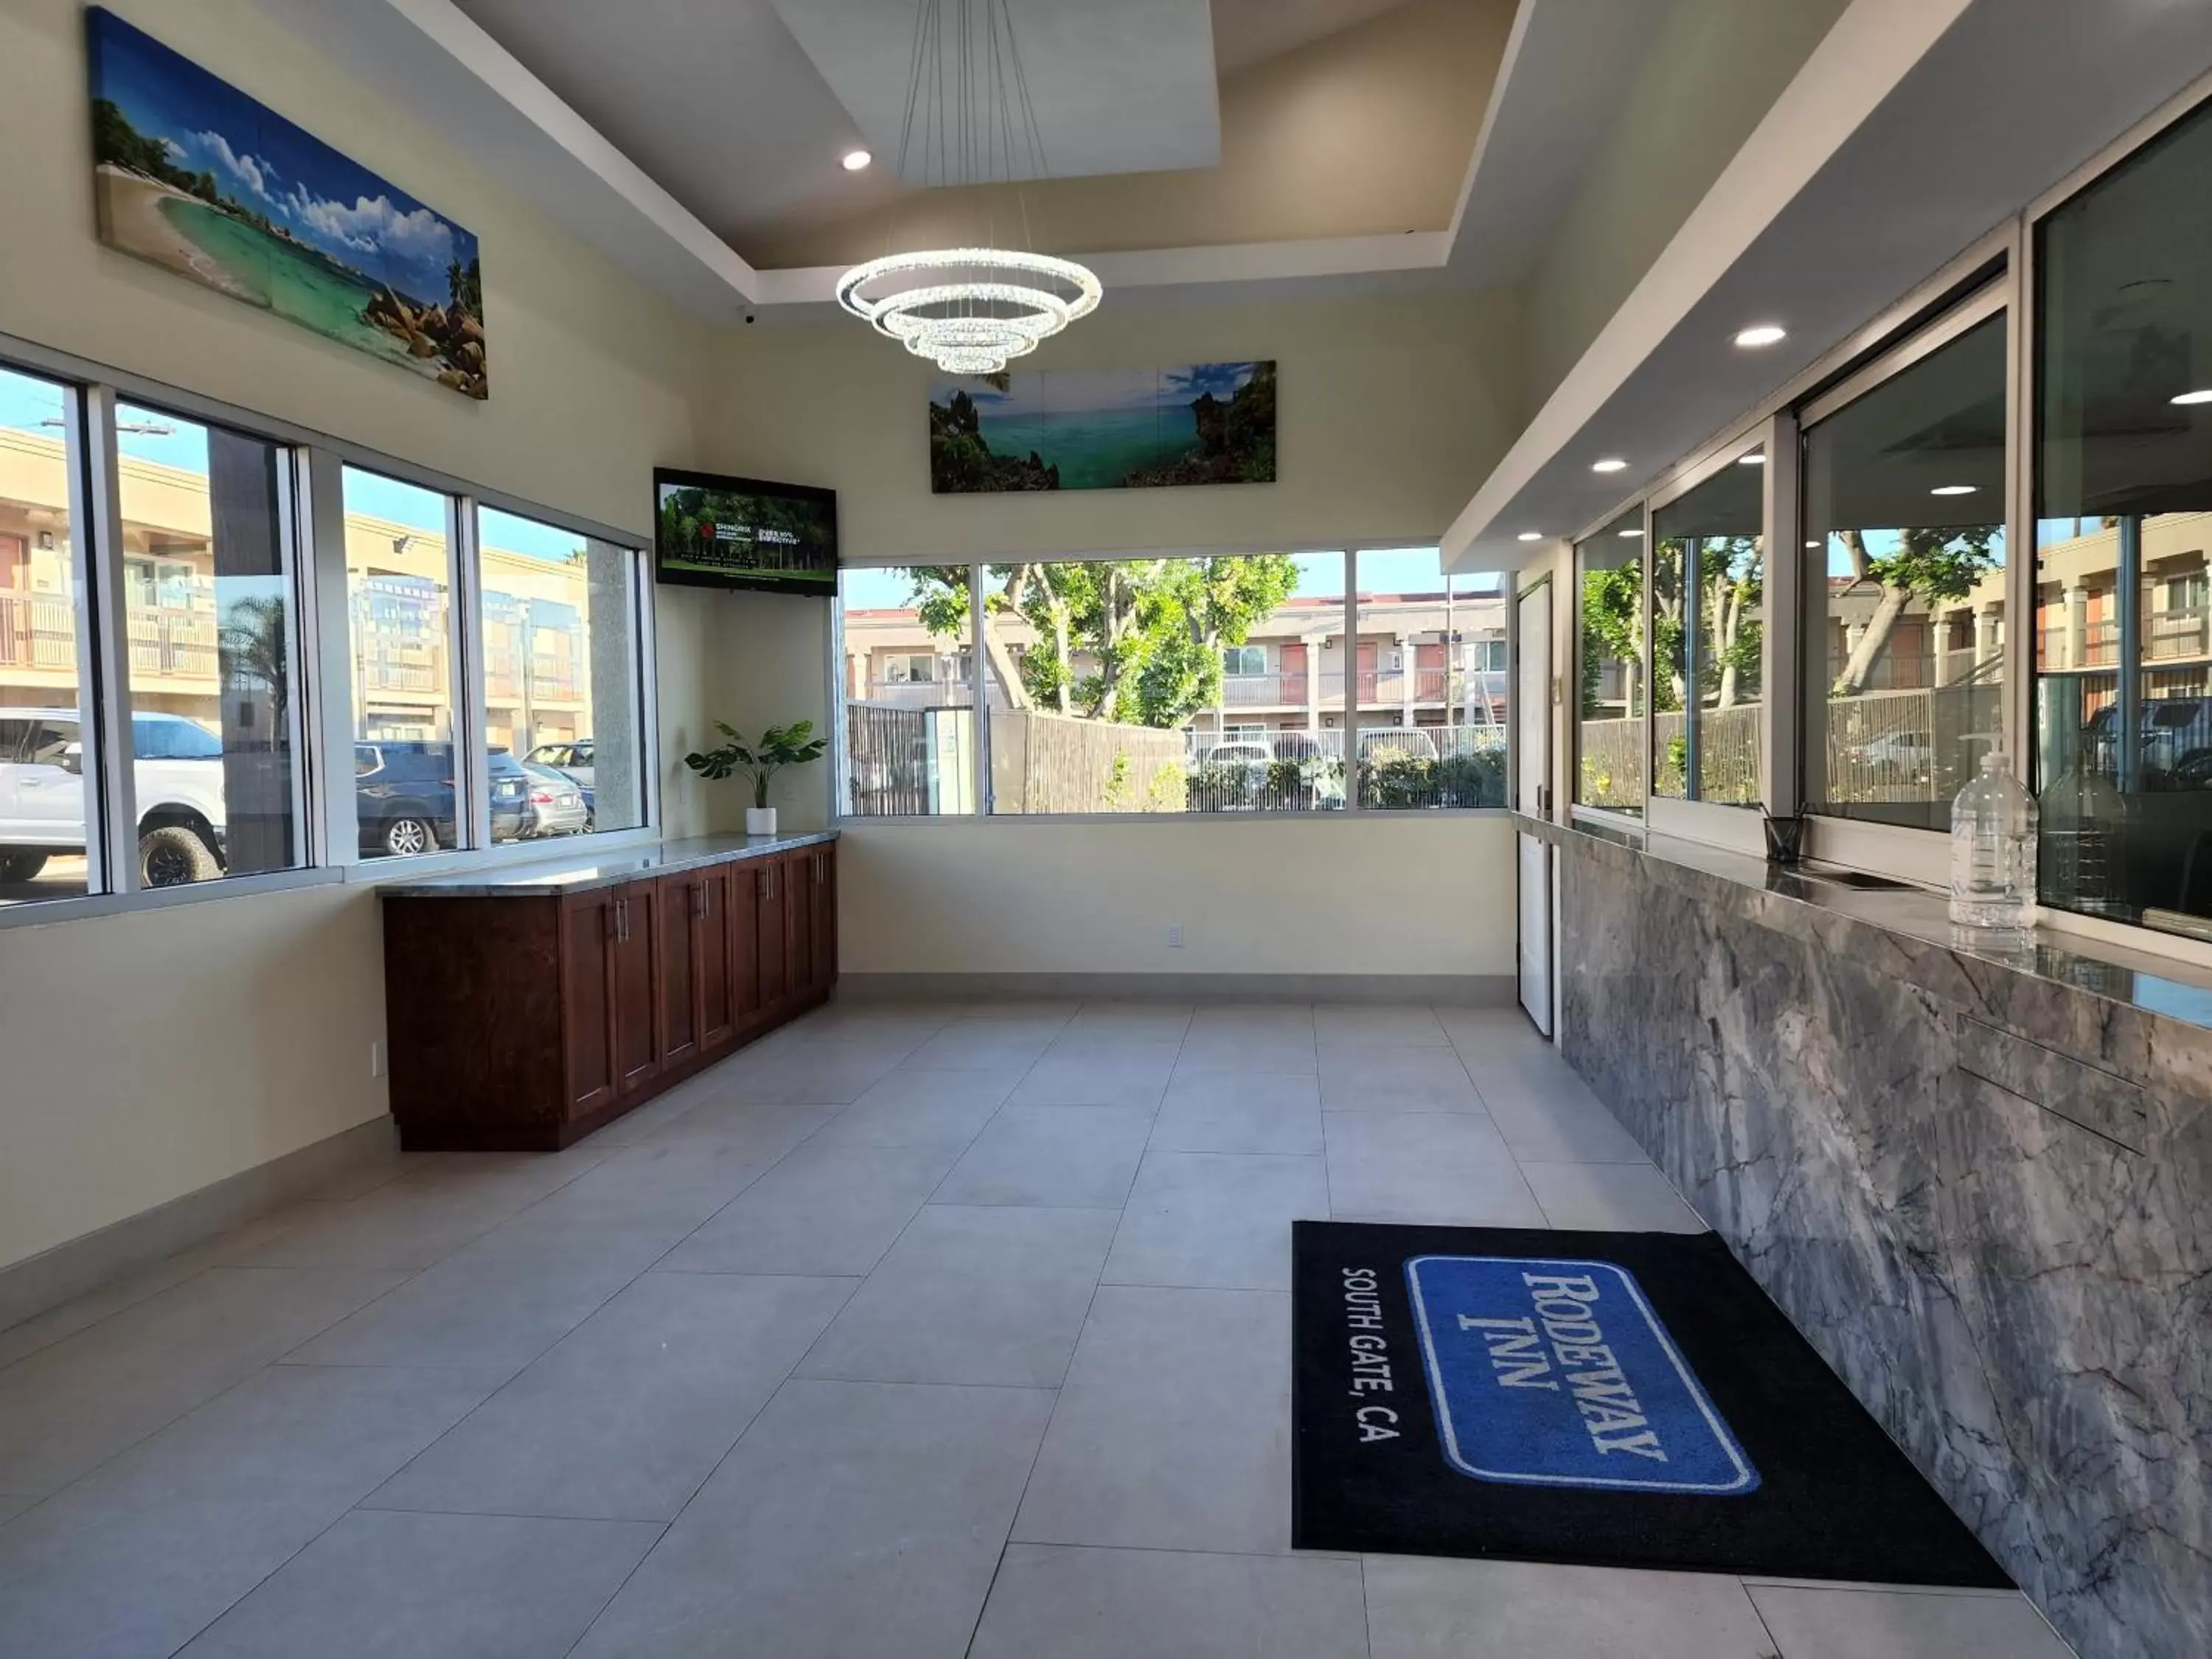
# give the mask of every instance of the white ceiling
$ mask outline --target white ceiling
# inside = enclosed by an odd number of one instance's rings
[[[1404,4],[1407,0],[1212,0],[1213,54],[1218,71],[1226,76],[1327,37]]]
[[[1012,72],[984,76],[963,94],[955,82],[957,64],[992,63],[997,43],[986,6],[938,8],[936,38],[922,48],[939,54],[945,73],[910,91],[917,33],[915,0],[775,0],[782,21],[886,168],[896,169],[903,153],[902,182],[919,187],[1054,176],[1146,173],[1216,165],[1220,141],[1212,24],[1206,0],[1023,0],[1007,14],[1042,150],[1036,159],[1021,131],[1022,107]],[[964,155],[959,125],[965,115],[981,154]],[[916,103],[921,125],[908,136],[906,117]],[[1000,132],[1000,117],[1012,124],[1011,137]],[[932,112],[945,119],[933,131]]]
[[[836,158],[864,136],[770,0],[255,0],[551,217],[691,312],[717,321],[757,308],[801,313],[830,301],[835,270],[757,270],[739,252],[750,228],[813,213],[832,221],[878,207],[898,191],[885,167],[845,173]],[[1340,294],[1516,281],[1552,233],[1595,125],[1571,118],[1616,100],[1635,69],[1634,25],[1662,0],[1521,0],[1514,30],[1520,42],[1457,222],[1448,230],[1101,253],[1091,263],[1125,302],[1147,294],[1215,300],[1248,294]],[[1212,0],[1212,51],[1245,68],[1396,9],[1406,0]],[[1091,13],[1151,0],[1048,0]],[[1586,28],[1594,6],[1606,9],[1598,49]],[[1510,187],[1522,169],[1534,169],[1542,187]],[[902,11],[911,40],[911,0],[879,0]],[[1489,106],[1493,89],[1480,85],[1468,94]],[[788,0],[842,7],[849,0]]]
[[[1848,10],[1692,218],[1480,489],[1444,539],[1447,561],[1462,568],[1508,568],[1544,550],[1516,541],[1522,531],[1563,537],[1594,522],[1820,359],[2212,64],[2212,6],[2151,0],[1879,0]],[[1735,330],[1769,319],[1792,330],[1783,344],[1757,352],[1732,347]],[[1589,464],[1601,455],[1628,459],[1626,472],[1596,475]]]

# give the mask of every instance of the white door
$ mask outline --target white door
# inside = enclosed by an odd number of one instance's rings
[[[1519,808],[1525,815],[1549,817],[1551,771],[1552,586],[1545,581],[1522,596],[1517,602],[1519,663],[1515,703]],[[1520,1002],[1539,1030],[1548,1037],[1553,1031],[1551,860],[1547,844],[1532,835],[1518,836],[1518,968]]]

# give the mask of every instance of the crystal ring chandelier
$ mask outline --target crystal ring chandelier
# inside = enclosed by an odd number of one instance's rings
[[[1020,248],[965,246],[888,254],[846,270],[836,285],[841,307],[950,374],[989,375],[1096,309],[1103,295],[1097,276],[1079,263]],[[918,0],[914,53],[899,157],[899,175],[907,180],[918,142],[921,187],[1000,184],[1012,186],[1018,205],[1020,177],[1049,177],[1006,0]]]

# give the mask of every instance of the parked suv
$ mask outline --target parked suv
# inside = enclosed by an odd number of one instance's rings
[[[223,872],[225,835],[223,747],[221,739],[180,715],[149,712],[131,716],[142,884],[151,888],[214,878]],[[82,736],[79,715],[75,709],[0,708],[0,882],[32,880],[52,857],[82,854],[86,848]]]
[[[356,744],[357,813],[362,851],[371,855],[415,856],[459,846],[453,750],[451,743],[410,739],[369,739]],[[516,839],[522,834],[528,809],[529,775],[506,749],[489,750],[492,838],[496,842]]]

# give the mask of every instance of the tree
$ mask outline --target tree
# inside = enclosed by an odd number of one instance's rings
[[[1764,554],[1759,538],[1715,537],[1698,538],[1699,696],[1717,708],[1733,708],[1759,672],[1764,640],[1758,612],[1763,601]],[[1599,714],[1596,696],[1599,671],[1604,662],[1615,659],[1627,665],[1626,709],[1637,713],[1634,679],[1644,650],[1643,580],[1640,562],[1632,561],[1613,568],[1585,571],[1583,580],[1583,677],[1582,692],[1584,718]],[[1661,714],[1681,710],[1688,691],[1683,678],[1685,612],[1681,573],[1686,543],[1679,538],[1660,541],[1655,562],[1653,637],[1654,707]]]
[[[1873,583],[1881,596],[1831,691],[1834,696],[1856,696],[1863,691],[1904,611],[1916,596],[1931,607],[1966,598],[1983,574],[2002,562],[2001,526],[1984,526],[1901,531],[1897,551],[1881,556],[1871,555],[1859,530],[1839,532],[1854,578],[1851,585]]]
[[[988,568],[982,651],[1015,707],[1048,705],[1062,714],[1164,728],[1178,726],[1219,699],[1223,647],[1243,642],[1250,628],[1295,592],[1298,570],[1287,554],[1200,558],[999,565]],[[968,634],[970,611],[966,567],[917,568],[913,599],[921,623],[933,634],[960,639]],[[1038,642],[1018,661],[1005,638],[1005,623],[1017,615],[1030,624]]]
[[[218,651],[225,682],[244,687],[258,685],[269,690],[275,731],[283,732],[289,703],[287,605],[280,596],[261,595],[241,598],[231,605],[218,633]]]

